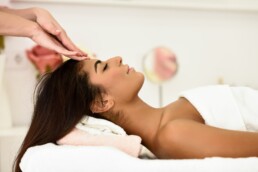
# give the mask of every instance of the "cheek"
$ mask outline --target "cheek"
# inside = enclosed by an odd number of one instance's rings
[[[125,73],[120,72],[122,71],[115,70],[109,73],[108,74],[110,79],[114,79],[115,80],[117,78],[121,78],[125,77]]]
[[[112,71],[114,72],[110,72],[103,76],[103,83],[104,83],[106,87],[113,87],[117,85],[117,84],[121,84],[121,82],[124,82],[126,78],[125,74],[121,73],[121,70],[120,72],[118,71]]]

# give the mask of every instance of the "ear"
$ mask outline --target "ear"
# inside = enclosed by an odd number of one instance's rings
[[[95,100],[91,106],[91,111],[94,113],[101,113],[106,112],[111,109],[114,105],[114,101],[111,96],[110,96],[106,94],[104,95],[102,95],[102,100],[100,99]]]

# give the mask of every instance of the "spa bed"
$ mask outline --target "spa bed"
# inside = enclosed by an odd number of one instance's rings
[[[60,146],[50,143],[43,145],[29,148],[25,154],[20,164],[23,172],[100,172],[104,171],[109,172],[135,172],[139,171],[144,172],[155,172],[153,171],[164,172],[217,172],[221,171],[230,172],[258,172],[258,157],[242,158],[221,158],[217,157],[202,159],[174,160],[159,160],[141,159],[133,157],[113,147],[101,146],[70,146],[66,145]]]

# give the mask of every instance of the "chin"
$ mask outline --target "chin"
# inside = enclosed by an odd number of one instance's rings
[[[140,88],[141,88],[144,82],[145,78],[143,74],[144,73],[139,73],[139,80]]]

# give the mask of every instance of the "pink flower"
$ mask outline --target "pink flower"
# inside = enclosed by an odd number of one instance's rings
[[[40,75],[42,75],[48,72],[50,72],[56,69],[59,65],[63,63],[63,60],[61,55],[54,51],[43,47],[38,45],[35,45],[31,50],[27,50],[26,52],[27,56],[29,59],[35,66],[39,72]]]
[[[159,47],[154,50],[155,55],[154,68],[155,73],[157,74],[159,79],[163,81],[166,80],[170,79],[172,77],[176,74],[178,66],[177,65],[176,54],[175,56],[174,52],[167,48],[163,47]]]

